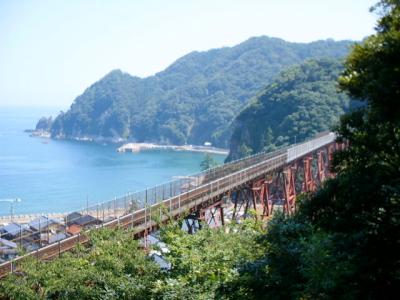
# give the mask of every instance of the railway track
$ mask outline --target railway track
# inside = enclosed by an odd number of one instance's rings
[[[171,218],[176,218],[191,211],[211,205],[220,200],[222,196],[250,182],[276,171],[281,170],[291,162],[326,146],[334,141],[334,135],[330,133],[309,141],[271,153],[265,153],[249,157],[211,170],[207,173],[200,176],[201,180],[196,180],[196,185],[187,191],[153,204],[144,203],[144,208],[131,212],[88,230],[46,246],[7,262],[0,265],[0,278],[18,270],[23,261],[29,257],[33,257],[39,260],[50,260],[60,256],[64,252],[69,251],[79,244],[86,244],[89,240],[89,231],[101,228],[133,228],[136,237],[143,236],[156,228],[159,222],[166,222]]]

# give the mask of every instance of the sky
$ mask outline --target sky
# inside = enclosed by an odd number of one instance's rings
[[[180,57],[192,51],[200,51],[227,46],[233,46],[251,37],[264,35],[296,42],[307,42],[329,38],[359,40],[373,33],[377,17],[368,10],[377,1],[365,0],[140,0],[79,1],[75,0],[53,1],[29,0],[0,0],[0,106],[54,106],[67,108],[87,87],[114,69],[120,69],[133,75],[144,77],[160,72]]]

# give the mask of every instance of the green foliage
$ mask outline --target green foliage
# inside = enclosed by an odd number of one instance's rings
[[[245,109],[238,115],[233,124],[233,132],[230,144],[230,153],[227,160],[237,159],[252,153],[274,150],[278,147],[301,141],[318,133],[329,129],[338,122],[340,115],[349,110],[351,100],[346,94],[337,92],[337,78],[343,69],[343,64],[339,60],[322,59],[309,61],[285,71],[277,78]],[[242,145],[247,146],[245,150]],[[251,151],[246,151],[248,147]]]
[[[241,225],[233,225],[229,227],[215,229],[205,228],[192,235],[185,233],[175,224],[171,225],[162,231],[162,238],[168,245],[170,252],[167,256],[168,260],[172,263],[172,270],[169,275],[169,279],[159,285],[157,292],[164,299],[214,299],[219,297],[215,294],[219,286],[227,284],[235,280],[238,276],[237,267],[245,262],[252,262],[263,254],[262,247],[255,242],[261,231],[260,225],[255,221],[248,221]]]
[[[262,255],[262,246],[256,243],[257,237],[261,235],[262,225],[256,221],[248,220],[242,224],[238,224],[216,229],[205,227],[193,236],[181,230],[179,222],[172,221],[161,229],[161,237],[171,251],[165,257],[173,264],[170,272],[161,271],[155,263],[147,257],[145,251],[138,247],[138,242],[132,239],[132,233],[116,229],[103,229],[91,232],[89,245],[77,248],[74,252],[63,254],[60,258],[47,263],[30,258],[22,266],[22,273],[10,275],[0,282],[0,299],[184,299],[212,299],[220,285],[225,285],[238,277],[237,267],[247,261],[253,261]]]
[[[208,153],[206,154],[205,154],[203,159],[200,164],[201,170],[203,170],[204,171],[215,167],[218,166],[218,162]]]
[[[49,131],[51,129],[52,123],[53,121],[51,116],[47,118],[46,117],[42,117],[38,122],[35,129],[38,130]]]
[[[227,298],[268,299],[371,299],[392,298],[398,295],[400,283],[400,254],[399,250],[400,232],[400,108],[399,104],[400,36],[400,1],[383,0],[374,9],[381,9],[381,17],[376,34],[368,38],[360,45],[356,46],[346,62],[344,71],[340,81],[340,87],[352,97],[360,97],[367,105],[342,117],[337,129],[340,141],[347,141],[351,147],[336,154],[334,160],[335,178],[328,180],[317,193],[300,202],[297,214],[289,217],[277,216],[269,223],[266,235],[259,241],[265,245],[266,252],[264,257],[258,261],[243,266],[237,281],[222,291]]]
[[[347,276],[352,270],[352,264],[347,256],[337,251],[337,240],[332,234],[322,231],[299,215],[287,216],[277,213],[268,224],[266,233],[258,237],[257,242],[264,251],[263,256],[253,262],[247,262],[239,268],[239,276],[229,283],[219,288],[218,294],[228,299],[311,299],[340,298],[350,299],[354,298],[351,282],[346,281]]]
[[[327,184],[325,188],[309,201],[304,203],[303,212],[311,221],[324,230],[340,235],[340,241],[347,256],[352,257],[353,272],[348,275],[348,280],[353,283],[355,295],[359,298],[378,298],[382,295],[398,292],[400,280],[400,257],[398,249],[400,238],[400,110],[399,102],[400,86],[400,60],[398,54],[400,50],[400,3],[396,1],[381,1],[377,7],[383,8],[382,15],[377,28],[378,32],[365,40],[363,44],[356,46],[346,62],[346,69],[340,81],[341,88],[353,96],[362,98],[368,106],[344,117],[338,127],[339,139],[348,141],[350,146],[347,150],[339,153],[335,158],[335,170],[338,176]]]
[[[0,282],[0,298],[9,299],[266,299],[379,299],[397,296],[400,284],[400,254],[399,250],[400,232],[400,155],[399,56],[393,53],[400,53],[400,3],[396,0],[382,0],[376,7],[382,15],[375,35],[368,38],[353,50],[346,63],[340,87],[352,97],[360,97],[367,105],[343,116],[337,128],[339,139],[349,141],[349,148],[336,154],[334,161],[335,178],[328,180],[316,194],[304,196],[295,214],[287,216],[278,213],[268,222],[266,233],[259,222],[250,220],[218,229],[204,228],[193,236],[183,232],[178,224],[173,222],[161,229],[161,237],[171,251],[167,256],[173,267],[169,272],[163,272],[140,250],[129,234],[118,230],[106,230],[93,233],[89,247],[81,248],[50,263],[43,263],[30,259],[23,265],[23,274],[10,275]],[[308,105],[306,100],[315,96],[311,103],[330,103],[338,115],[343,107],[334,101],[340,100],[343,105],[349,101],[344,95],[332,94],[334,78],[340,70],[340,63],[324,60],[311,62],[289,71],[268,88],[251,109],[246,109],[237,121],[244,122],[248,116],[259,117],[258,112],[268,106],[274,111],[264,110],[262,116],[286,114],[289,106],[296,107],[291,118],[297,122],[296,113],[311,111],[319,106]],[[291,137],[278,132],[288,122],[278,118],[279,127],[269,123],[259,127],[258,135],[261,145],[248,144],[243,140],[237,144],[258,152],[260,148],[285,144]],[[281,111],[273,106],[274,101],[286,102]],[[313,130],[304,125],[308,130],[296,129],[296,137]],[[247,141],[255,132],[248,130],[241,135]],[[186,81],[183,77],[177,76],[173,80]],[[178,124],[171,122],[171,128],[177,128]],[[175,68],[183,67],[176,63]]]
[[[343,57],[352,43],[348,41],[336,42],[331,40],[314,42],[308,44],[290,43],[276,38],[260,37],[251,39],[231,48],[216,49],[205,52],[192,52],[179,59],[165,70],[153,76],[141,79],[117,70],[110,73],[87,89],[81,96],[77,97],[69,110],[65,113],[61,113],[55,120],[51,130],[53,137],[68,138],[80,138],[84,137],[112,139],[127,138],[139,141],[149,141],[161,143],[183,144],[187,143],[201,145],[208,141],[217,146],[226,147],[231,132],[229,125],[246,103],[263,87],[270,82],[284,68],[303,61],[308,58],[327,57]]]
[[[253,150],[245,144],[242,144],[239,149],[239,153],[240,157],[246,157],[251,155],[252,153],[253,155]]]
[[[120,230],[104,230],[92,232],[90,248],[79,248],[73,253],[66,253],[60,258],[48,263],[32,259],[23,264],[23,273],[19,275],[11,275],[0,282],[0,298],[10,299],[137,299],[150,298],[155,278],[162,276],[158,266],[146,257],[144,252],[138,248],[138,243],[128,234]]]

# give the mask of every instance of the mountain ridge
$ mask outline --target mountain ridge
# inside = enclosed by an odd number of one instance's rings
[[[154,142],[162,144],[195,144],[200,145],[206,142],[212,142],[215,146],[227,148],[230,133],[230,125],[234,118],[255,94],[270,82],[281,70],[301,62],[308,58],[321,57],[341,57],[346,55],[354,41],[340,41],[326,40],[307,43],[291,43],[278,38],[262,37],[251,38],[235,46],[211,49],[207,51],[193,51],[179,58],[164,70],[150,76],[142,78],[131,75],[118,69],[111,71],[89,87],[76,98],[68,111],[59,115],[55,118],[51,127],[52,138],[85,139],[131,140],[141,142]]]
[[[285,70],[253,99],[246,108],[241,111],[232,123],[232,136],[230,142],[230,151],[227,161],[237,159],[255,153],[263,151],[272,151],[280,147],[304,140],[313,136],[319,132],[330,130],[339,120],[340,116],[351,109],[359,107],[359,102],[352,99],[337,89],[337,80],[344,68],[342,61],[338,59],[324,59],[310,60]]]

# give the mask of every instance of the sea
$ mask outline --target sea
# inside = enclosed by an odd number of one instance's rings
[[[56,140],[47,138],[31,137],[24,130],[34,128],[40,117],[45,116],[56,116],[61,109],[56,107],[0,107],[0,216],[11,214],[11,204],[10,199],[22,199],[13,203],[14,214],[48,213],[68,212],[82,209],[88,205],[93,205],[124,195],[129,192],[139,191],[174,179],[174,177],[190,175],[200,171],[200,164],[205,154],[201,153],[167,150],[154,150],[135,153],[120,153],[116,151],[117,145],[63,140]],[[223,163],[225,155],[211,154],[217,162]]]

